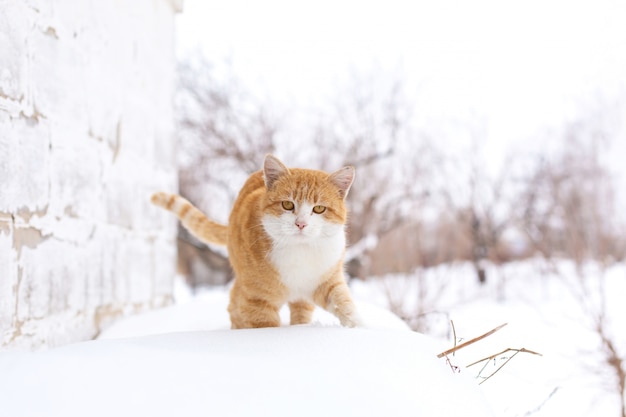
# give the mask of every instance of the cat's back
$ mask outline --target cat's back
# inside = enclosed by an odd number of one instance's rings
[[[265,191],[265,185],[262,171],[257,171],[250,176],[244,184],[240,191],[231,211],[229,222],[229,225],[235,225],[241,222],[251,214],[258,213],[259,207],[259,203]]]
[[[261,203],[266,191],[262,170],[251,175],[243,185],[233,206],[229,219],[229,253],[231,255],[242,250],[253,249],[248,247],[249,242],[255,242],[256,249],[264,249],[267,237],[261,225]]]
[[[243,200],[253,196],[262,194],[265,190],[265,185],[262,171],[257,171],[250,176],[244,184],[238,196],[237,200]]]

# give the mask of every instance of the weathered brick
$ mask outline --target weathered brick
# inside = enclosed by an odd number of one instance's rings
[[[32,24],[36,11],[27,7],[26,2],[10,1],[5,1],[0,4],[0,39],[0,87],[0,104],[3,99],[17,103],[27,96],[28,82],[28,56],[27,45],[25,41],[32,28]],[[11,105],[11,114],[17,115],[19,107]]]
[[[8,340],[11,336],[15,310],[15,290],[18,278],[17,271],[16,253],[13,247],[13,228],[11,216],[4,213],[0,213],[0,293],[4,302],[0,302],[0,347],[4,340]]]
[[[149,195],[156,190],[175,190],[177,181],[174,153],[172,101],[175,61],[173,49],[174,15],[179,4],[170,0],[139,0],[125,3],[54,0],[8,0],[0,3],[0,178],[0,349],[41,348],[92,337],[118,316],[161,305],[170,299],[175,271],[175,221],[149,204]]]
[[[32,210],[42,209],[48,204],[50,173],[49,167],[50,159],[49,124],[23,118],[11,119],[5,122],[0,122],[0,158],[0,177],[2,182],[0,188],[0,211],[17,213],[19,209],[26,208]]]

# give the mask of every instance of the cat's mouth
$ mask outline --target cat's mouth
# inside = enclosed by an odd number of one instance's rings
[[[297,238],[302,238],[309,237],[309,235],[306,231],[302,229],[297,229],[299,230],[295,230],[294,236],[299,237]]]
[[[295,230],[292,230],[291,237],[297,241],[295,242],[303,242],[308,241],[311,239],[316,238],[314,234],[311,230],[295,228]]]

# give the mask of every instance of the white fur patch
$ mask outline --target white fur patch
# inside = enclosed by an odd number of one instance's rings
[[[289,290],[289,301],[295,301],[301,299],[310,300],[322,277],[332,268],[336,265],[343,255],[346,242],[343,225],[328,222],[319,215],[313,215],[307,218],[307,225],[302,231],[295,225],[296,217],[303,218],[311,207],[303,207],[304,210],[296,212],[287,212],[278,217],[268,215],[264,216],[263,221],[264,228],[273,240],[273,248],[269,257],[279,273],[282,281]]]

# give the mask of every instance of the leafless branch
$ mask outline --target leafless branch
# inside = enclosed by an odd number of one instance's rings
[[[484,334],[469,340],[461,344],[443,352],[437,355],[438,358],[443,358],[441,357],[447,356],[457,351],[477,342],[493,334],[501,329],[509,323],[504,323],[500,325]]]

